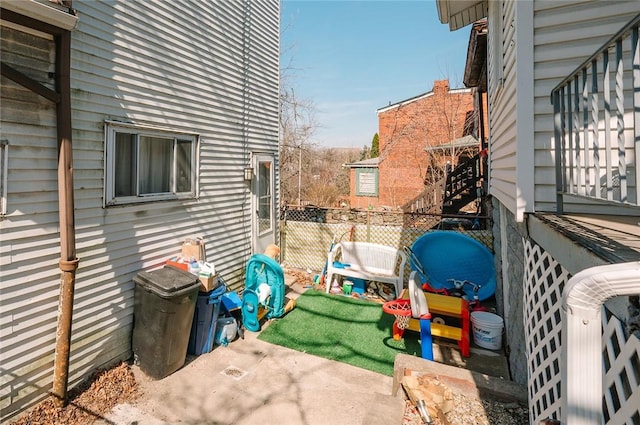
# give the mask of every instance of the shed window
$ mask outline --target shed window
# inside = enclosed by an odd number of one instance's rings
[[[356,196],[368,196],[373,197],[378,196],[378,169],[356,169]]]
[[[187,198],[195,198],[197,191],[196,157],[198,136],[194,134],[176,133],[169,131],[117,124],[107,122],[106,139],[105,205],[112,205]]]

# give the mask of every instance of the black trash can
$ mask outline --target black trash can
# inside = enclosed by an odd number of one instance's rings
[[[184,365],[189,337],[200,283],[197,276],[174,267],[166,266],[164,268],[148,272],[142,271],[133,279],[136,284],[134,295],[134,322],[132,346],[136,362],[144,373],[155,379],[161,379],[174,372]]]

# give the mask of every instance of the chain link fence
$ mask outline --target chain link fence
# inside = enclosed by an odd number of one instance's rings
[[[493,252],[493,239],[490,218],[470,215],[449,216],[391,211],[378,211],[322,208],[310,206],[302,207],[288,207],[283,208],[281,218],[281,258],[285,266],[319,273],[323,268],[332,245],[341,241],[349,241],[372,242],[402,249],[406,246],[411,247],[417,238],[430,231],[441,230],[460,232],[480,242]],[[408,276],[410,270],[408,260],[404,275]]]

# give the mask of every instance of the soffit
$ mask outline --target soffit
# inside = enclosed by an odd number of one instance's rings
[[[58,34],[61,30],[68,31],[74,29],[77,24],[78,19],[73,9],[51,1],[27,0],[19,1],[6,1],[2,2],[3,15],[2,18],[20,25],[47,33],[52,34]]]
[[[478,20],[487,17],[488,7],[488,0],[436,0],[436,5],[439,17],[441,23],[448,24],[451,31],[457,30]]]

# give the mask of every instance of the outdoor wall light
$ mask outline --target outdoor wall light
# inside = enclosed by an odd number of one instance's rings
[[[249,182],[252,180],[253,176],[253,168],[249,167],[245,168],[244,169],[244,180],[248,182]]]

